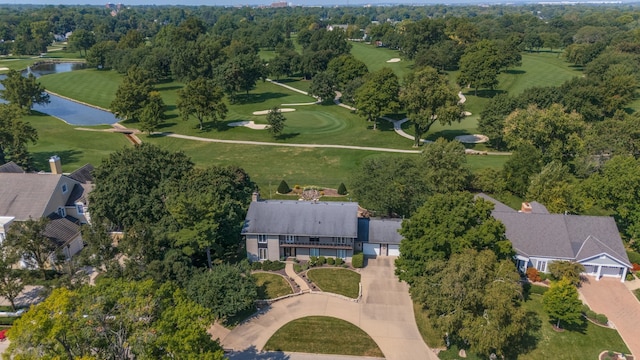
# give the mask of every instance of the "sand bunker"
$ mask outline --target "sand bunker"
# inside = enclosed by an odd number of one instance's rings
[[[385,61],[388,63],[396,63],[401,61],[401,59],[399,58],[392,58],[392,59]]]
[[[0,71],[7,71],[10,69],[7,67],[0,67]]]
[[[256,111],[251,114],[255,115],[266,115],[268,114],[270,110],[263,110],[261,111]],[[282,113],[291,112],[296,111],[296,109],[290,108],[281,108],[280,111]]]
[[[475,134],[471,135],[466,135],[456,136],[455,139],[463,143],[484,143],[488,141],[490,139],[485,135],[478,134]]]
[[[265,124],[257,124],[256,125],[254,121],[240,121],[236,122],[232,122],[227,125],[231,127],[236,127],[243,126],[251,129],[258,130],[262,130],[266,129],[269,125]]]
[[[471,116],[472,114],[472,113],[468,111],[464,111],[463,114],[465,116]]]

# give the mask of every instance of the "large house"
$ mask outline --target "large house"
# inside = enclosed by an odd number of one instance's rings
[[[4,240],[12,223],[45,217],[50,220],[45,230],[45,235],[57,244],[60,252],[69,258],[82,249],[84,245],[81,235],[80,225],[90,222],[89,214],[87,210],[87,194],[91,190],[92,182],[91,172],[94,167],[88,164],[68,175],[63,174],[59,157],[55,156],[50,159],[51,173],[26,173],[18,166],[11,162],[0,166],[0,241]]]
[[[282,258],[293,257],[306,261],[312,256],[337,257],[349,262],[355,251],[362,251],[367,255],[398,255],[401,237],[398,231],[401,220],[383,219],[373,219],[358,217],[359,209],[357,202],[333,202],[278,200],[262,200],[256,195],[250,205],[242,231],[246,243],[247,255],[250,261],[277,260]]]
[[[505,225],[507,238],[511,241],[516,254],[517,266],[520,271],[525,272],[528,267],[535,267],[539,272],[547,273],[549,264],[554,261],[573,261],[584,265],[586,275],[595,276],[598,281],[601,277],[616,277],[624,281],[628,270],[631,266],[617,227],[613,218],[609,217],[556,214],[551,214],[542,204],[535,202],[523,203],[521,209],[517,211],[498,201],[484,194],[477,195],[494,203],[493,217],[499,220]]]

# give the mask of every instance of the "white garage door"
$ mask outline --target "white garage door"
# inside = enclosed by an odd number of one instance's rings
[[[399,245],[388,245],[388,255],[391,256],[399,256],[400,254]]]
[[[380,255],[380,245],[378,244],[374,244],[364,243],[363,246],[363,251],[365,255],[377,256]]]

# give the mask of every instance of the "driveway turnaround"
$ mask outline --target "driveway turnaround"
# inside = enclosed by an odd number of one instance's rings
[[[377,344],[387,360],[424,359],[437,360],[435,353],[426,346],[421,337],[414,319],[413,308],[407,285],[398,281],[394,274],[394,257],[380,257],[376,259],[368,259],[368,264],[362,271],[363,298],[359,303],[332,296],[328,294],[306,294],[275,302],[265,311],[258,314],[253,318],[233,329],[221,342],[224,348],[232,350],[236,353],[259,353],[271,336],[281,327],[292,320],[309,316],[327,316],[339,318],[352,323],[367,333]],[[279,359],[274,356],[265,358]]]
[[[636,358],[640,355],[640,337],[638,334],[638,327],[640,323],[640,303],[635,297],[619,279],[607,278],[603,278],[597,282],[593,277],[588,277],[587,281],[583,282],[579,291],[593,311],[606,315],[609,320],[616,328],[629,349]]]

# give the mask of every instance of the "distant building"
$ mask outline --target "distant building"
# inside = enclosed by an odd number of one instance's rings
[[[271,8],[282,8],[287,7],[289,6],[287,2],[285,1],[281,1],[279,2],[275,2],[270,5]]]

